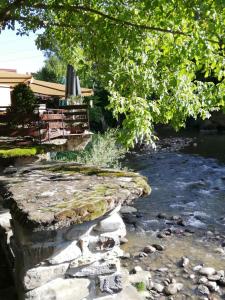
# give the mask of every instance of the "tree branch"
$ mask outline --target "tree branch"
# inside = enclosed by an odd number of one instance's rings
[[[143,30],[157,31],[160,32],[190,36],[189,34],[178,30],[174,30],[166,29],[158,27],[150,26],[142,24],[139,24],[124,20],[115,17],[107,14],[103,12],[92,8],[87,6],[83,6],[77,5],[76,6],[70,5],[56,5],[58,4],[51,5],[47,5],[43,3],[39,3],[32,5],[32,8],[48,10],[47,9],[57,10],[59,11],[78,12],[82,11],[85,12],[90,13],[101,16],[102,18],[107,19],[115,23],[132,27]]]

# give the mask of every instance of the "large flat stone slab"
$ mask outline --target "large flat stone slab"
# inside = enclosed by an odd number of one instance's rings
[[[39,165],[22,169],[13,175],[0,177],[0,191],[3,197],[3,201],[10,209],[12,215],[22,226],[38,230],[49,229],[57,229],[68,226],[94,220],[104,215],[112,210],[120,204],[129,204],[135,199],[150,193],[150,188],[147,183],[146,178],[136,173],[95,168],[72,163],[51,163],[53,164]]]

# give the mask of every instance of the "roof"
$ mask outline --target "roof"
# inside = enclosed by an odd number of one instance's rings
[[[33,92],[39,95],[65,97],[65,85],[61,84],[38,80],[34,79],[32,75],[20,74],[13,72],[1,71],[0,69],[0,87],[10,86],[8,87],[13,88],[18,84],[20,83],[24,83],[28,84]],[[93,95],[93,90],[88,88],[81,88],[81,95],[84,96],[89,96]]]

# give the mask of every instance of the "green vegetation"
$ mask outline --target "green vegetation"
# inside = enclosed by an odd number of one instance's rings
[[[31,120],[32,114],[33,116],[34,109],[37,103],[37,100],[33,92],[28,85],[22,83],[20,84],[16,85],[11,94],[11,105],[7,112],[8,116],[8,118],[10,121],[10,125],[24,125],[26,122],[26,120]]]
[[[140,292],[147,290],[146,289],[146,287],[144,282],[138,282],[136,284],[135,282],[135,287],[139,293]]]
[[[76,152],[60,152],[56,154],[55,159],[57,160],[72,161],[88,165],[92,165],[105,168],[121,168],[120,161],[124,156],[126,152],[125,148],[117,144],[117,131],[112,129],[107,131],[103,134],[97,134],[93,136],[92,141],[86,148],[86,149],[81,152],[76,151]]]
[[[151,142],[155,141],[154,124],[159,123],[171,123],[175,129],[185,126],[185,120],[189,117],[209,117],[211,111],[225,108],[225,67],[224,63],[225,45],[225,2],[221,0],[197,0],[183,1],[179,0],[169,1],[165,0],[155,1],[144,0],[140,1],[123,1],[119,0],[111,1],[99,0],[87,1],[49,0],[12,1],[6,0],[0,2],[0,29],[15,29],[15,24],[18,24],[18,33],[23,34],[31,30],[44,29],[37,39],[37,44],[41,49],[53,51],[65,61],[73,65],[78,70],[78,74],[86,74],[90,78],[95,78],[93,83],[100,82],[110,95],[108,108],[112,109],[115,118],[122,121],[121,139],[128,146],[133,146],[134,142],[145,139]]]
[[[19,157],[26,156],[32,156],[37,155],[37,154],[42,152],[42,150],[38,147],[31,147],[27,148],[20,148],[4,149],[0,149],[0,157],[3,158]]]
[[[46,58],[44,66],[34,75],[35,79],[40,80],[58,83],[62,84],[65,82],[66,70],[66,63],[65,63],[55,55],[50,53],[49,55],[47,52],[47,58]]]

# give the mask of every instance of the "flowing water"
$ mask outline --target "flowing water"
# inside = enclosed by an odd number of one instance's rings
[[[132,254],[142,250],[144,246],[156,243],[165,246],[165,250],[141,259],[136,259],[133,264],[140,264],[144,267],[153,270],[155,276],[159,277],[156,270],[163,267],[169,267],[168,272],[173,274],[179,282],[183,282],[185,287],[182,295],[174,299],[200,299],[194,292],[196,285],[195,278],[190,279],[193,267],[200,264],[212,267],[218,270],[225,269],[225,251],[223,252],[225,244],[225,136],[200,136],[191,141],[191,144],[178,152],[165,150],[154,153],[143,153],[130,156],[127,165],[147,177],[152,189],[151,195],[136,201],[134,206],[138,211],[135,224],[129,225],[128,238],[130,242],[123,248]],[[187,270],[182,269],[177,265],[182,256],[186,256],[191,260]],[[158,233],[169,229],[171,234],[163,238],[157,238]],[[214,299],[224,299],[222,290],[220,295]]]

